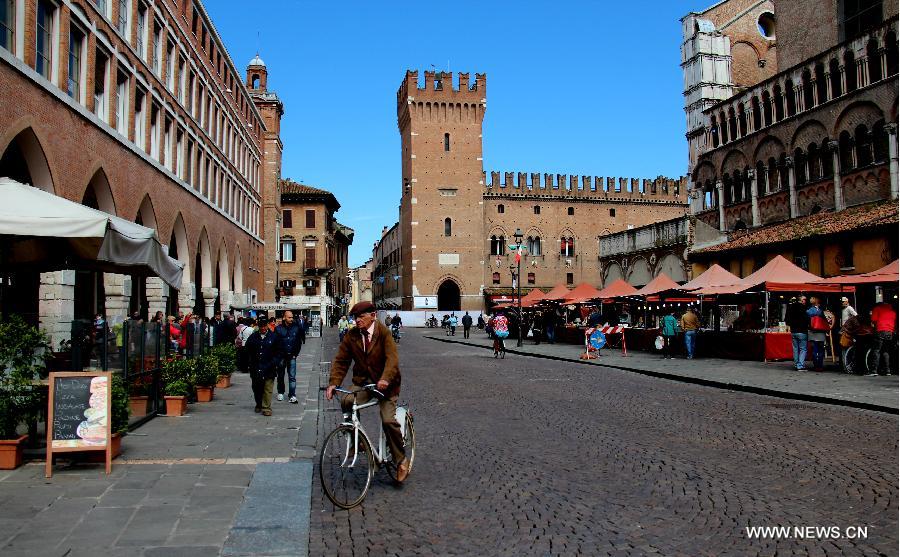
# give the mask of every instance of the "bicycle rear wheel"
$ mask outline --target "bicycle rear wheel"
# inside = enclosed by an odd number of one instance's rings
[[[372,449],[365,436],[359,435],[358,441],[354,444],[354,428],[350,426],[340,426],[331,432],[323,444],[320,455],[320,478],[324,492],[330,501],[340,508],[349,509],[358,505],[363,501],[370,486],[375,467]]]
[[[405,420],[405,429],[403,439],[404,450],[409,472],[411,473],[415,455],[415,435],[412,415],[407,412]],[[385,467],[388,474],[395,482],[397,478],[397,465],[390,461]]]

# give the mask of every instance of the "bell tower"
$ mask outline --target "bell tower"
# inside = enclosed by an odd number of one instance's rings
[[[418,71],[407,71],[397,95],[398,128],[401,138],[402,183],[400,217],[403,309],[437,309],[441,311],[480,310],[483,306],[482,291],[484,239],[483,234],[483,194],[482,125],[486,107],[486,74],[476,74],[472,83],[468,73],[459,73],[456,85],[453,73],[424,71],[424,86],[420,87]],[[438,305],[426,303],[426,298]]]

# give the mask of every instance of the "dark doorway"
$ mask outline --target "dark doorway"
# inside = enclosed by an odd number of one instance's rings
[[[440,286],[437,293],[438,299],[438,311],[460,311],[461,307],[460,298],[460,291],[459,287],[453,280],[447,279]]]
[[[200,250],[198,248],[198,252],[195,258],[194,272],[195,292],[194,310],[193,313],[202,317],[205,317],[205,309],[201,286],[202,282],[202,275]]]

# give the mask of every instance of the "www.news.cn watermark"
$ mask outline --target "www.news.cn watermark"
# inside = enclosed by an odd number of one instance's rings
[[[819,540],[828,539],[834,540],[839,539],[868,539],[868,526],[852,526],[846,527],[830,526],[749,526],[744,528],[746,536],[750,539],[769,539],[778,540],[801,539],[815,539]]]

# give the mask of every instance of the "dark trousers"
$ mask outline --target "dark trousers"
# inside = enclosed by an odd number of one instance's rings
[[[872,352],[876,357],[877,368],[869,371],[876,372],[881,375],[891,373],[891,363],[890,359],[893,340],[893,333],[886,331],[879,331],[874,336],[872,340]]]
[[[265,379],[259,374],[251,371],[251,385],[255,402],[255,406],[258,408],[262,408],[265,383]]]
[[[664,344],[663,349],[663,353],[665,357],[675,357],[676,347],[675,337],[663,335]]]
[[[464,326],[464,338],[469,339],[471,326]]]

